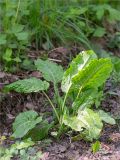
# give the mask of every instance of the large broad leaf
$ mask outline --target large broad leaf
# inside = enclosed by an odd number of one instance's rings
[[[66,71],[64,74],[62,81],[62,85],[61,87],[63,92],[68,92],[68,91],[70,88],[72,84],[72,79],[78,72],[79,71],[83,69],[89,64],[92,59],[96,59],[97,57],[95,53],[91,50],[87,51],[84,51],[82,52],[78,55],[76,56],[78,57],[74,58],[70,65],[70,66]]]
[[[91,140],[96,139],[98,138],[102,129],[103,125],[100,117],[99,114],[88,108],[85,108],[83,111],[79,110],[78,115],[78,117],[77,118],[84,123],[85,126],[84,127],[86,130],[86,136],[89,137],[87,138]]]
[[[78,114],[79,115],[75,117],[65,116],[63,121],[65,125],[69,126],[70,127],[76,131],[82,131],[82,129],[86,129],[84,133],[86,133],[86,135],[87,139],[91,140],[96,139],[98,138],[102,129],[103,125],[100,117],[98,113],[95,112],[90,109],[87,108],[82,111],[79,111]]]
[[[89,107],[93,104],[95,103],[96,97],[97,96],[99,92],[98,93],[98,89],[93,88],[91,89],[84,90],[80,93],[79,97],[75,99],[72,105],[73,110],[76,111],[79,109],[83,110],[84,108]]]
[[[45,120],[43,121],[38,125],[30,131],[29,132],[24,138],[29,138],[29,137],[34,141],[39,141],[47,137],[48,135],[48,133],[49,129],[53,126],[52,122],[50,125],[47,120]]]
[[[116,124],[115,120],[107,113],[102,110],[99,110],[98,114],[99,112],[99,115],[103,121],[107,123],[112,125]]]
[[[98,60],[96,59],[91,61],[89,65],[84,69],[79,71],[78,74],[75,75],[72,79],[73,90],[75,88],[77,89],[86,87],[91,88],[96,88],[102,85],[106,80],[109,76],[112,70],[112,64],[110,59],[108,58],[102,58]]]
[[[90,88],[88,89],[82,90],[78,97],[76,98],[75,99],[72,105],[73,110],[76,111],[79,109],[83,110],[85,107],[91,107],[91,105],[95,104],[95,105],[97,109],[100,105],[100,103],[103,98],[103,91],[100,90],[99,92],[98,88]]]
[[[44,60],[39,59],[35,61],[35,65],[37,68],[37,70],[41,71],[43,73],[43,77],[48,81],[50,81],[54,83],[57,83],[61,81],[63,76],[63,68],[55,63],[52,62],[48,60],[42,61]]]
[[[43,81],[33,77],[33,78],[26,79],[22,80],[19,80],[6,86],[5,89],[9,90],[13,90],[17,92],[24,93],[36,92],[40,91],[47,90],[49,86],[49,83],[45,81]]]
[[[36,124],[40,123],[42,121],[42,117],[38,117],[38,116],[37,112],[33,111],[25,111],[27,112],[20,113],[16,118],[14,123],[13,124],[13,130],[14,132],[12,136],[16,138],[22,138],[24,136],[32,129],[36,126]]]

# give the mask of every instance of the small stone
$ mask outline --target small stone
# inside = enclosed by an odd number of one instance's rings
[[[59,147],[59,151],[62,153],[66,151],[66,147],[61,145]]]

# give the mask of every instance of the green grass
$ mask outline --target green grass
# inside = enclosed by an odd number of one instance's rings
[[[10,0],[12,1],[6,0],[7,1],[2,0],[0,3],[0,16],[1,24],[0,45],[1,51],[0,56],[1,60],[5,67],[4,67],[6,71],[10,71],[11,66],[18,66],[23,60],[23,55],[25,58],[26,49],[34,43],[34,46],[36,50],[42,49],[49,50],[55,47],[61,46],[66,46],[68,47],[75,44],[81,45],[86,49],[93,49],[90,40],[91,37],[102,37],[106,34],[109,34],[104,26],[104,20],[110,23],[115,23],[120,20],[120,13],[118,9],[114,9],[119,7],[119,2],[112,2],[109,0],[102,0],[104,1],[99,0],[93,1],[95,0],[85,0],[87,1],[79,0],[66,0],[68,1],[60,0],[28,0],[24,1],[20,0]]]
[[[78,9],[77,8],[76,3],[70,3],[70,1],[65,1],[67,2],[54,0],[41,1],[37,0],[33,8],[33,4],[30,8],[30,16],[29,23],[31,28],[33,29],[34,37],[36,41],[36,46],[39,47],[43,46],[49,49],[53,48],[57,41],[57,44],[62,42],[64,44],[68,41],[72,41],[73,43],[77,41],[77,42],[81,42],[86,45],[89,49],[90,47],[89,41],[82,30],[78,25],[78,21],[80,21],[78,14],[74,13],[71,12],[72,8]]]

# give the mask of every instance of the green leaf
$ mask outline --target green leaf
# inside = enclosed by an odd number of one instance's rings
[[[77,111],[79,109],[83,110],[84,109],[87,107],[89,107],[93,104],[95,103],[95,97],[98,93],[98,90],[97,90],[93,88],[91,89],[83,90],[80,94],[78,98],[75,99],[72,105],[73,110],[75,111],[76,110]]]
[[[21,32],[24,28],[24,25],[18,24],[16,24],[12,26],[12,33],[15,33],[13,34]]]
[[[12,49],[8,48],[7,48],[5,54],[3,54],[3,59],[8,62],[12,61]]]
[[[16,118],[14,123],[13,124],[13,130],[14,132],[12,136],[16,138],[21,138],[25,136],[28,132],[36,126],[36,124],[40,123],[42,121],[42,117],[38,117],[38,116],[37,112],[33,111],[25,111],[27,112],[20,113]]]
[[[32,78],[21,80],[19,80],[10,84],[5,86],[5,89],[11,91],[9,90],[13,90],[17,92],[24,93],[36,92],[40,91],[47,90],[49,86],[49,83],[45,81],[40,80],[36,78],[32,77]]]
[[[22,68],[26,70],[33,70],[31,71],[35,70],[35,67],[32,60],[26,58],[22,61],[21,68]]]
[[[0,34],[0,45],[2,45],[6,44],[7,40],[6,42],[6,35],[4,34]]]
[[[84,124],[77,118],[79,117],[74,116],[76,117],[67,116],[69,115],[64,115],[63,123],[68,126],[72,128],[73,130],[78,131],[82,131],[84,126]]]
[[[119,21],[120,21],[120,17],[119,14],[120,16],[120,11],[118,11],[118,10],[113,8],[109,5],[105,7],[107,8],[105,9],[107,9],[109,13],[109,17],[108,17],[110,22]]]
[[[48,60],[42,61],[44,60],[39,59],[35,61],[35,65],[37,69],[38,70],[42,72],[44,78],[48,81],[50,81],[56,84],[57,83],[61,81],[63,76],[63,68],[55,63],[52,62]]]
[[[92,145],[92,149],[93,153],[95,153],[99,151],[101,146],[100,142],[98,141],[97,141],[93,144]]]
[[[120,73],[120,58],[113,56],[112,58],[111,56],[112,63],[113,61],[114,69],[117,73]]]
[[[29,139],[26,139],[20,142],[17,142],[11,146],[12,148],[20,150],[24,148],[27,148],[34,145],[35,143]]]
[[[72,81],[73,89],[86,88],[84,87],[92,88],[96,88],[102,85],[106,80],[109,76],[112,70],[112,64],[110,59],[108,58],[102,58],[98,60],[96,59],[91,61],[89,65],[84,69],[78,72],[79,73],[75,75],[72,79]]]
[[[104,11],[105,11],[103,7],[102,6],[98,6],[100,7],[97,7],[96,14],[98,20],[101,20],[102,19],[104,15]]]
[[[86,26],[85,22],[81,21],[80,21],[76,24],[79,24],[77,25],[84,28]]]
[[[102,100],[104,99],[104,93],[103,93],[103,90],[100,91],[98,92],[94,95],[94,98],[95,98],[95,105],[97,109],[100,105]],[[103,89],[103,88],[102,88]]]
[[[99,27],[96,29],[95,30],[95,31],[93,35],[95,37],[100,37],[104,36],[105,32],[106,34],[105,28]]]
[[[18,63],[22,62],[20,61],[22,60],[18,57],[15,57],[13,60]]]
[[[97,139],[99,136],[103,126],[101,119],[98,113],[95,112],[90,109],[86,108],[82,111],[80,110],[78,113],[78,115],[73,117],[68,116],[64,116],[64,121],[63,119],[64,124],[70,127],[76,131],[82,131],[84,127],[85,130],[86,129],[84,133],[86,134],[86,138],[90,140],[91,142],[93,139]]]
[[[77,57],[73,59],[71,63],[69,68],[65,71],[62,81],[62,85],[61,87],[63,92],[68,92],[68,91],[70,88],[72,84],[72,79],[79,71],[83,69],[89,64],[92,59],[96,59],[97,57],[95,53],[91,50],[87,51],[84,51],[80,53],[80,54],[76,56]]]
[[[54,124],[50,124],[45,120],[43,121],[29,132],[26,136],[26,137],[30,137],[33,141],[38,141],[43,139],[48,136],[48,132],[49,130],[53,125]]]
[[[69,14],[67,14],[73,16],[71,15],[75,16],[78,16],[85,13],[88,9],[87,7],[75,8],[71,7],[73,8],[70,8]]]
[[[104,4],[96,6],[94,8],[96,12],[97,19],[100,20],[101,20],[104,15],[106,15],[107,19],[111,22],[118,21],[120,20],[120,16],[118,15],[120,15],[120,11],[114,8],[112,8],[112,6],[108,4],[106,4],[102,5]]]
[[[94,103],[97,109],[100,105],[100,103],[103,97],[103,93],[102,91],[98,91],[98,89],[96,88],[91,88],[89,89],[82,90],[82,91],[77,98],[76,97],[72,105],[73,110],[76,111],[79,109],[83,110],[84,109],[87,107],[91,107]]]
[[[112,125],[116,124],[115,120],[107,113],[102,110],[99,110],[98,114],[99,112],[99,115],[103,121],[107,123]]]
[[[29,40],[28,39],[28,32],[22,32],[18,33],[15,33],[16,36],[18,40],[23,41]]]

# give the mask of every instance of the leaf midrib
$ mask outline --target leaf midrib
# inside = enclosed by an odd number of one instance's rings
[[[100,69],[104,67],[101,67],[105,65],[105,63],[101,63],[101,65],[97,67],[97,71],[96,69],[95,71],[92,75],[88,74],[91,75],[87,78],[86,79],[88,80],[85,80],[84,85],[81,87],[84,88],[85,86],[89,81],[89,79],[91,79],[95,76],[93,75],[97,75],[96,74],[99,70]],[[75,76],[72,78],[74,78],[82,71],[78,71],[80,72]],[[108,68],[108,63],[107,66]],[[85,70],[84,68],[83,70]],[[89,66],[88,65],[88,67],[89,67]],[[74,82],[73,81],[73,83],[74,83]]]

